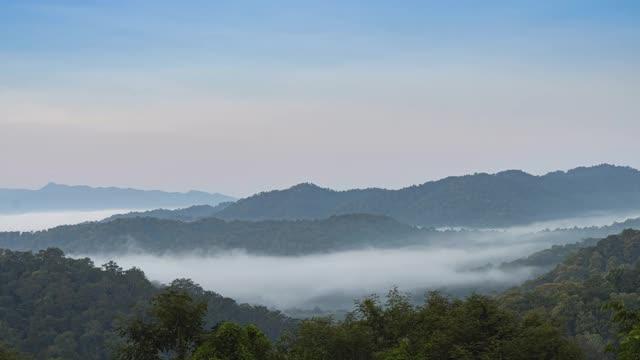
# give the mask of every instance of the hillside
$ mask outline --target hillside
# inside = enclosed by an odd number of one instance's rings
[[[560,264],[553,270],[499,296],[501,302],[504,306],[522,314],[531,311],[542,312],[559,320],[564,333],[574,337],[593,359],[604,359],[608,357],[602,352],[606,344],[614,342],[618,331],[616,326],[611,324],[611,311],[602,309],[603,305],[613,301],[621,301],[630,307],[636,309],[640,308],[640,230],[626,230],[618,235],[613,235],[601,240],[594,246],[580,249]]]
[[[521,171],[507,171],[494,174],[478,174],[447,178],[397,190],[372,189],[340,191],[322,188],[312,184],[300,184],[288,189],[262,193],[236,202],[220,212],[217,216],[227,219],[256,220],[275,219],[302,219],[325,218],[335,214],[364,213],[390,216],[405,223],[430,227],[453,226],[484,227],[501,227],[574,216],[594,211],[617,211],[633,209],[640,209],[640,171],[627,167],[602,165],[593,167],[554,172],[541,176],[534,176]]]
[[[116,329],[120,321],[142,312],[151,297],[161,290],[149,282],[142,271],[134,268],[125,271],[112,262],[98,269],[89,259],[73,259],[65,257],[59,249],[49,249],[37,253],[0,250],[0,339],[18,350],[34,354],[36,359],[54,359],[77,360],[91,359],[102,360],[110,359],[110,352],[120,341]],[[255,323],[274,340],[283,329],[293,325],[293,321],[280,313],[271,311],[264,307],[238,304],[233,300],[203,289],[187,280],[177,280],[173,285],[190,291],[197,300],[207,302],[209,310],[205,318],[206,326],[210,328],[221,321],[234,321],[242,324]]]
[[[39,190],[13,189],[0,189],[0,213],[18,213],[38,211],[71,210],[116,209],[134,209],[157,208],[163,207],[170,208],[184,207],[203,204],[216,205],[223,202],[234,201],[234,198],[220,194],[213,194],[197,191],[191,191],[185,193],[141,190],[110,187],[106,188],[98,188],[86,186],[72,186],[50,183]]]
[[[248,222],[244,221],[226,221],[215,218],[209,218],[191,222],[139,217],[58,227],[44,231],[32,232],[8,232],[0,233],[0,247],[18,250],[37,250],[49,247],[57,247],[69,252],[78,254],[103,253],[113,253],[135,251],[158,254],[187,252],[191,253],[195,252],[202,253],[233,249],[245,249],[251,253],[281,255],[294,255],[350,249],[368,246],[400,246],[404,244],[424,241],[427,236],[437,234],[435,231],[421,230],[387,217],[371,215],[340,215],[321,220]]]
[[[499,269],[506,270],[515,269],[521,267],[528,267],[537,269],[534,274],[543,274],[551,270],[571,256],[575,254],[581,249],[596,245],[600,239],[592,238],[588,238],[579,242],[570,244],[560,245],[554,245],[551,247],[534,253],[525,257],[508,262],[500,264]]]
[[[132,212],[113,215],[103,220],[105,222],[119,219],[143,217],[148,217],[161,219],[165,219],[189,222],[212,217],[216,215],[222,210],[229,206],[232,202],[224,202],[215,206],[207,205],[196,205],[185,208],[172,210],[166,209],[160,209],[138,212]]]

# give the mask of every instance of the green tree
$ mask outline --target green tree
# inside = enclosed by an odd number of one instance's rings
[[[0,360],[29,360],[32,358],[28,356],[19,352],[12,350],[0,344]]]
[[[615,311],[612,321],[620,326],[620,332],[618,335],[618,345],[607,345],[607,351],[614,352],[620,360],[636,360],[640,359],[640,311],[630,309],[620,302],[612,302],[605,305],[603,308],[610,309]]]
[[[205,341],[196,351],[191,360],[267,360],[273,357],[272,348],[271,344],[267,338],[258,328],[251,324],[244,327],[232,322],[225,322],[218,325],[213,332],[208,335]]]
[[[183,291],[173,288],[169,288],[154,297],[151,302],[151,307],[148,311],[148,320],[136,319],[121,329],[121,335],[127,339],[127,343],[120,352],[120,358],[128,360],[150,360],[159,358],[159,353],[174,354],[174,360],[184,360],[192,353],[204,332],[203,325],[207,307],[206,303],[200,303],[194,302],[190,295]]]

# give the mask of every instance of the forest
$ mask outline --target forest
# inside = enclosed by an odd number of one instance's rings
[[[117,219],[106,222],[92,222],[76,225],[66,225],[43,231],[33,232],[0,232],[0,247],[22,250],[37,250],[56,247],[68,252],[84,254],[100,252],[108,253],[127,252],[139,250],[155,254],[201,251],[216,251],[241,248],[253,253],[284,255],[292,255],[350,249],[365,246],[396,246],[408,243],[424,242],[425,236],[438,234],[430,229],[420,229],[404,224],[385,216],[356,214],[350,215],[333,216],[327,219],[291,221],[227,221],[215,218],[207,218],[192,222],[188,222],[150,217],[140,217]],[[388,239],[395,239],[392,244]]]
[[[55,247],[72,254],[123,253],[141,252],[160,255],[164,254],[191,253],[212,254],[227,250],[241,249],[252,254],[275,255],[301,255],[367,248],[399,248],[405,246],[465,246],[481,239],[487,239],[511,243],[521,243],[528,242],[533,244],[567,246],[566,253],[581,246],[571,244],[604,237],[626,229],[640,227],[640,219],[629,219],[623,222],[602,226],[562,228],[541,230],[528,230],[524,233],[513,233],[506,229],[489,230],[467,229],[462,230],[423,228],[409,225],[386,216],[362,214],[336,215],[325,219],[248,221],[240,220],[227,220],[209,216],[213,210],[217,217],[220,209],[230,205],[224,204],[217,207],[197,206],[175,210],[156,210],[115,215],[102,221],[60,226],[46,230],[31,232],[0,232],[0,247],[15,250],[39,250]],[[542,262],[540,254],[536,260],[513,262],[512,266],[536,266],[546,271],[558,263],[562,257]],[[554,248],[551,254],[557,254],[561,248]]]
[[[58,249],[52,248],[35,253],[4,250],[0,251],[0,340],[15,350],[29,353],[37,359],[110,359],[112,350],[119,344],[118,324],[132,315],[145,309],[149,300],[162,291],[162,286],[150,282],[140,269],[134,268],[125,270],[112,262],[97,267],[88,259],[72,259],[67,257]],[[254,323],[275,340],[283,330],[296,322],[281,313],[263,307],[237,303],[233,300],[203,289],[189,281],[177,279],[170,286],[188,290],[193,298],[208,305],[209,310],[203,320],[208,327],[223,321],[232,321],[242,324]]]
[[[638,353],[634,335],[639,331],[640,316],[633,309],[640,309],[640,230],[626,230],[620,234],[607,237],[590,246],[574,249],[555,269],[522,285],[494,295],[472,294],[463,298],[454,298],[439,292],[428,292],[422,302],[394,288],[383,298],[374,295],[360,299],[344,318],[320,317],[296,320],[263,307],[238,304],[232,300],[203,289],[189,279],[178,279],[165,286],[149,282],[142,271],[135,268],[125,270],[112,262],[97,268],[89,259],[69,259],[59,249],[48,249],[34,253],[3,250],[0,257],[0,337],[5,342],[3,351],[15,358],[30,356],[36,359],[159,359],[163,358],[190,359],[518,359],[634,359]],[[174,327],[172,316],[178,316],[184,329]]]

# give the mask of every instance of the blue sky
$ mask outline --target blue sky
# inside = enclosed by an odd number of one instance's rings
[[[0,0],[0,148],[16,155],[0,158],[0,167],[16,170],[0,181],[4,187],[36,187],[49,181],[181,190],[195,188],[241,195],[307,180],[338,188],[369,186],[400,187],[452,174],[520,168],[537,173],[599,162],[614,162],[640,167],[635,144],[614,145],[640,129],[639,112],[640,4],[636,1],[267,1],[62,1]]]

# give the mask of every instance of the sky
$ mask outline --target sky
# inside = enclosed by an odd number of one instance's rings
[[[242,196],[307,181],[338,189],[361,187],[399,188],[452,175],[520,169],[536,174],[584,165],[612,163],[640,168],[640,35],[640,3],[636,1],[348,1],[138,1],[0,0],[0,187],[37,188],[49,182],[181,191],[195,189]]]

